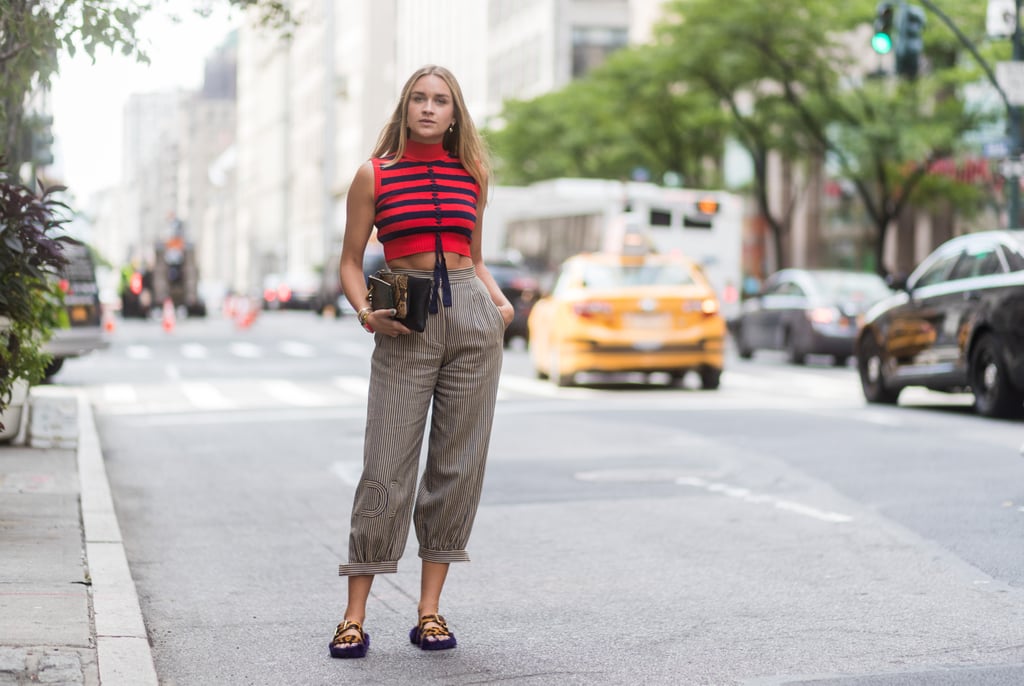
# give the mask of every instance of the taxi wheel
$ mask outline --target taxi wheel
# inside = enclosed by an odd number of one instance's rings
[[[746,343],[743,328],[741,324],[736,331],[735,340],[738,356],[743,359],[751,359],[754,353],[754,349]]]
[[[985,334],[976,343],[971,358],[969,380],[974,397],[976,411],[983,416],[1007,418],[1021,416],[1024,402],[1024,395],[1010,384],[1009,376],[999,339],[991,334]]]
[[[561,368],[559,356],[556,350],[551,357],[550,374],[550,378],[555,381],[556,385],[560,387],[566,387],[573,386],[575,377],[574,373],[563,374]]]
[[[702,367],[699,373],[701,381],[702,389],[707,390],[715,390],[719,388],[722,370],[718,368],[710,367]]]

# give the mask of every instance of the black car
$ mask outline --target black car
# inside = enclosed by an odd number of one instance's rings
[[[856,342],[857,363],[864,395],[869,402],[895,404],[903,388],[916,385],[943,392],[973,392],[975,411],[987,417],[1016,417],[1024,413],[1024,230],[978,232],[957,237],[942,244],[919,264],[907,278],[894,281],[897,293],[870,310]]]
[[[837,270],[814,270],[791,268],[778,271],[768,278],[759,294],[744,301],[740,314],[731,325],[739,355],[747,360],[758,350],[783,350],[791,362],[802,364],[808,355],[831,355],[837,366],[844,366],[852,354],[860,320],[870,306],[893,293],[884,279],[876,274]]]
[[[533,306],[539,295],[539,282],[535,275],[526,267],[516,262],[495,260],[485,262],[488,269],[502,291],[512,304],[515,312],[513,320],[505,330],[504,343],[507,348],[515,337],[520,337],[528,343],[528,332],[527,321]]]
[[[70,241],[65,244],[64,253],[69,261],[60,275],[59,286],[63,292],[64,312],[60,326],[54,329],[52,337],[44,343],[43,350],[52,356],[45,372],[47,378],[57,374],[62,367],[65,359],[80,356],[109,346],[102,323],[102,312],[93,258],[89,246],[77,241]]]

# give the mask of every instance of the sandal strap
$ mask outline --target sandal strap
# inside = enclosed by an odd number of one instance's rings
[[[344,620],[338,626],[334,637],[331,642],[332,645],[345,644],[345,645],[354,644],[360,644],[365,642],[365,637],[364,632],[361,626],[358,622]],[[350,630],[355,630],[357,634],[353,634],[341,635]]]
[[[423,615],[419,621],[419,632],[422,637],[447,637],[452,635],[447,626],[445,619],[439,614]],[[431,623],[437,626],[424,626]]]

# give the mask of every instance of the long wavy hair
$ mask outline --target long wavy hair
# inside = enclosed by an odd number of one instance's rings
[[[409,78],[402,89],[401,96],[389,121],[382,130],[373,151],[373,157],[381,158],[392,157],[390,164],[397,162],[404,154],[409,135],[408,116],[408,107],[414,85],[422,76],[435,75],[444,81],[452,93],[455,123],[454,130],[445,132],[442,144],[445,150],[454,157],[458,158],[468,173],[474,178],[481,188],[481,203],[485,203],[492,169],[489,152],[485,143],[468,112],[461,89],[454,75],[446,68],[435,65],[426,65],[415,71]]]

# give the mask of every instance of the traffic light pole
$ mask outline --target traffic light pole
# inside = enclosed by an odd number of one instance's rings
[[[1009,185],[1008,212],[1008,228],[1016,228],[1020,225],[1021,195],[1021,180],[1016,173],[1006,180]],[[1021,158],[1021,111],[1019,106],[1008,106],[1010,133],[1010,159],[1016,161]],[[1022,0],[1016,0],[1015,7],[1014,31],[1011,37],[1012,43],[1012,60],[1016,62],[1024,59],[1024,51],[1021,44],[1020,13]],[[1014,168],[1020,167],[1015,164]]]

